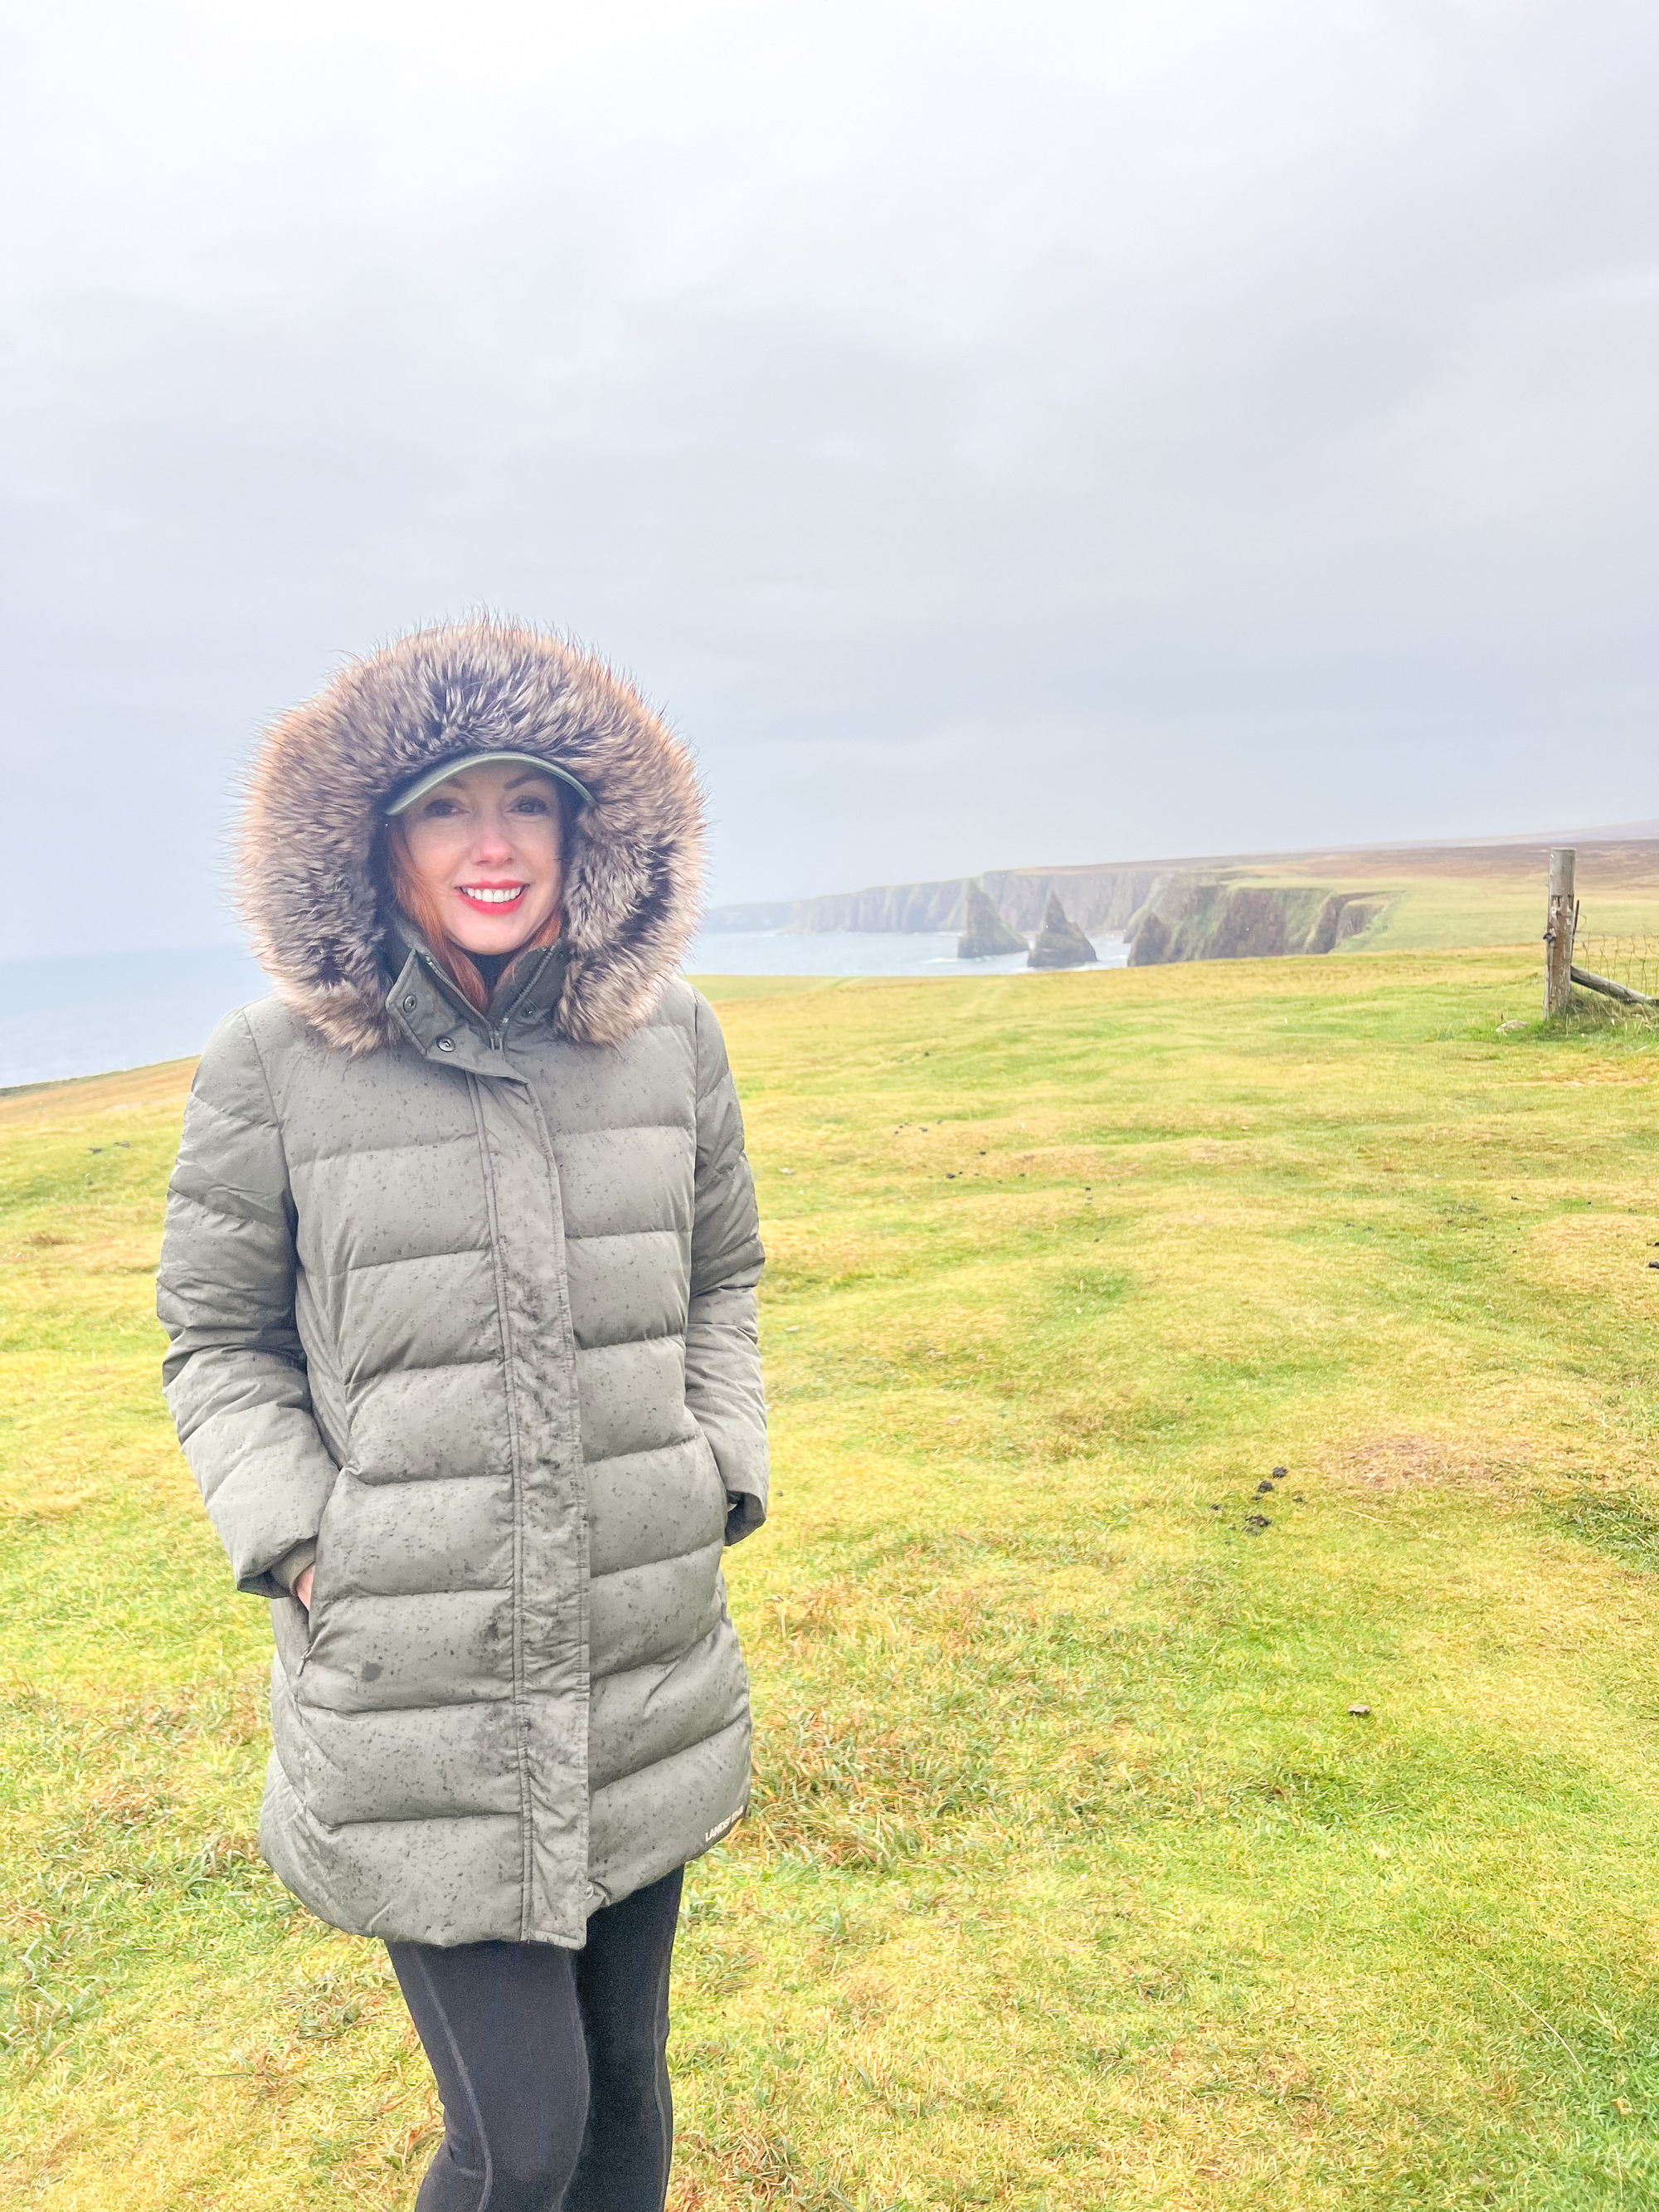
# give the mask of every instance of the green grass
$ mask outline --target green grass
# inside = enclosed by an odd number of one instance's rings
[[[678,2212],[749,2208],[1565,2207],[1659,2205],[1659,1504],[1652,1318],[1659,1294],[1659,1030],[1596,1012],[1544,1030],[1533,955],[1502,951],[978,979],[716,986],[747,1109],[771,1259],[763,1317],[776,1436],[775,1522],[730,1561],[761,1726],[754,1817],[693,1873],[677,1975]],[[84,2208],[408,2206],[434,2137],[430,2090],[380,1953],[307,1921],[252,1854],[267,1633],[262,1607],[232,1595],[159,1407],[149,1271],[186,1069],[175,1067],[0,1099],[0,1591],[6,2127],[0,2203]]]
[[[1391,853],[1383,848],[1369,854],[1310,854],[1298,862],[1245,865],[1226,872],[1237,882],[1268,886],[1318,884],[1382,901],[1382,909],[1370,927],[1338,949],[1333,957],[1349,958],[1376,953],[1511,945],[1540,939],[1544,927],[1546,872],[1544,849],[1518,854],[1515,848],[1462,848]],[[1614,848],[1587,847],[1579,857],[1580,936],[1589,944],[1607,936],[1659,936],[1659,892],[1650,847],[1640,844]]]

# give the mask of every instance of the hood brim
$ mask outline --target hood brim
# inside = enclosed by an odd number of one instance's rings
[[[617,1044],[645,1020],[689,944],[698,918],[703,848],[702,800],[690,757],[634,687],[599,659],[555,635],[484,617],[416,631],[345,667],[325,688],[272,724],[255,759],[241,831],[238,892],[257,955],[287,1002],[331,1045],[356,1053],[390,1044],[397,1033],[386,1009],[386,932],[392,919],[380,852],[387,800],[428,770],[477,753],[507,753],[539,764],[588,794],[568,826],[562,903],[569,965],[552,1021],[559,1032],[586,1044]]]

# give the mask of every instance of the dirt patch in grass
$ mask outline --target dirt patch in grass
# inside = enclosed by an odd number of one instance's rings
[[[1391,1493],[1425,1486],[1466,1487],[1488,1484],[1496,1479],[1494,1468],[1481,1453],[1467,1443],[1425,1436],[1407,1434],[1376,1437],[1351,1446],[1339,1455],[1331,1470],[1340,1480],[1372,1493]]]

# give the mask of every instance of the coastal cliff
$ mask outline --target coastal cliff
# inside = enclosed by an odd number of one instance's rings
[[[1008,925],[1030,937],[1040,930],[1049,897],[1060,896],[1066,912],[1083,931],[1119,935],[1167,874],[1167,870],[1145,864],[1127,866],[989,871],[981,879],[986,894]],[[955,878],[945,881],[884,886],[796,902],[786,926],[792,933],[831,931],[959,932],[967,923],[967,879]]]
[[[1126,937],[1131,940],[1130,965],[1331,951],[1372,927],[1392,903],[1389,894],[1334,891],[1328,884],[1265,885],[1237,880],[1232,870],[1143,866],[987,872],[982,896],[1012,931],[1033,938],[1041,932],[1050,902],[1060,902],[1080,933]],[[974,880],[959,879],[884,886],[782,904],[715,909],[707,919],[709,928],[785,929],[790,934],[837,931],[911,933],[968,931]]]
[[[1659,823],[1639,823],[1475,842],[1339,848],[1175,858],[1158,861],[988,872],[982,887],[1006,922],[1030,939],[1038,933],[1048,898],[1055,896],[1086,935],[1129,940],[1133,963],[1337,952],[1350,948],[1514,945],[1534,935],[1547,849],[1565,842],[1577,848],[1581,882],[1593,883],[1601,927],[1650,933],[1659,887]],[[878,886],[838,896],[717,908],[706,918],[709,930],[960,932],[967,919],[967,878]]]
[[[1387,899],[1370,895],[1333,891],[1324,886],[1266,886],[1228,881],[1224,877],[1178,875],[1165,880],[1131,922],[1131,967],[1200,960],[1327,953],[1371,927],[1387,909]]]
[[[967,882],[961,878],[947,881],[872,887],[853,892],[820,896],[795,902],[786,927],[791,934],[830,932],[939,933],[962,930],[967,922]]]

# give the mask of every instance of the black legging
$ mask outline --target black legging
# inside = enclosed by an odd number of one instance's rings
[[[420,2189],[416,2212],[663,2212],[672,2153],[672,2115],[665,2057],[669,1973],[683,1876],[681,1869],[591,1917],[584,1950],[499,1941],[449,1948],[401,1943],[387,1946],[398,1978],[438,2081],[447,2133]]]

